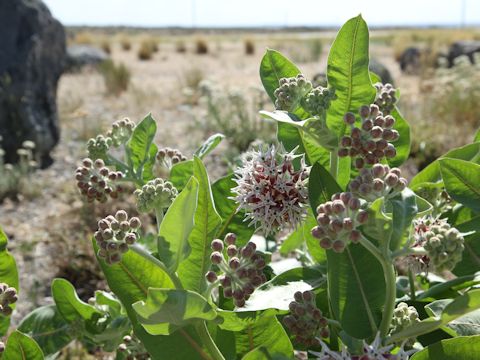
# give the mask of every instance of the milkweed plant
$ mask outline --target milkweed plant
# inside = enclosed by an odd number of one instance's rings
[[[224,139],[222,134],[213,135],[189,158],[176,149],[161,148],[155,143],[156,123],[150,114],[137,124],[127,119],[115,122],[109,132],[87,141],[88,157],[81,161],[74,175],[81,195],[90,202],[111,202],[128,192],[138,211],[119,209],[99,221],[91,242],[110,291],[98,291],[87,303],[79,299],[73,286],[66,279],[55,279],[51,285],[54,304],[34,309],[0,345],[3,360],[18,359],[19,350],[29,359],[54,359],[65,346],[75,339],[89,349],[99,349],[116,354],[116,359],[221,360],[313,359],[398,360],[478,359],[480,355],[480,232],[480,136],[470,144],[449,151],[408,181],[400,168],[410,154],[410,127],[396,106],[401,93],[390,84],[381,84],[377,75],[369,71],[369,32],[360,15],[344,24],[332,45],[327,64],[328,88],[316,87],[294,64],[277,51],[267,50],[260,64],[260,79],[276,110],[260,112],[263,118],[277,123],[277,142],[248,150],[232,173],[212,182],[202,160]],[[0,335],[7,335],[9,319],[18,296],[18,278],[13,257],[6,251],[7,236],[0,234]],[[157,224],[153,237],[144,230],[138,214],[150,214]],[[280,270],[281,256],[293,258],[294,265]],[[258,236],[277,241],[271,253]]]

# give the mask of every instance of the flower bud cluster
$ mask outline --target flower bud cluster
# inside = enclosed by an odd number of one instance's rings
[[[118,352],[122,353],[124,356],[123,358],[126,360],[146,360],[150,359],[150,356],[141,342],[133,335],[125,335],[122,342],[118,347]]]
[[[351,242],[356,244],[360,240],[361,234],[357,228],[368,220],[368,211],[360,209],[361,205],[361,201],[350,192],[336,193],[332,196],[332,200],[318,206],[317,209],[317,221],[318,225],[312,228],[311,232],[313,236],[319,239],[320,246],[325,249],[331,249],[338,253],[343,252],[347,245]]]
[[[294,151],[286,153],[283,147],[278,148],[272,146],[264,150],[251,150],[244,155],[243,165],[236,170],[236,177],[237,186],[231,190],[236,194],[235,200],[239,203],[239,210],[244,209],[251,224],[255,226],[260,225],[258,228],[267,234],[288,226],[295,227],[302,221],[305,216],[308,205],[308,191],[306,185],[310,169],[305,164],[303,155],[295,155]],[[297,157],[301,157],[299,170],[295,170],[293,162]]]
[[[321,310],[317,308],[315,301],[315,294],[311,291],[299,292],[294,293],[294,301],[289,304],[290,314],[284,317],[283,322],[289,331],[294,335],[297,342],[307,347],[312,346],[319,345],[318,336],[326,339],[329,335],[328,321],[322,314]]]
[[[88,157],[92,159],[100,159],[105,160],[107,157],[107,153],[110,148],[112,144],[112,139],[109,137],[104,137],[103,135],[99,135],[95,138],[88,139],[87,145]]]
[[[134,193],[136,197],[138,210],[143,213],[149,212],[155,209],[159,210],[168,208],[172,203],[178,194],[178,192],[171,182],[164,180],[160,178],[156,178],[146,183],[141,189],[137,189]]]
[[[180,162],[185,161],[187,160],[186,156],[183,155],[179,150],[166,147],[158,150],[157,155],[156,157],[160,164],[162,166],[170,170],[172,166]]]
[[[396,94],[396,90],[391,84],[387,83],[385,85],[379,82],[374,85],[377,91],[375,103],[379,108],[381,112],[385,115],[389,115],[393,110],[397,101]]]
[[[77,185],[82,194],[86,196],[89,202],[96,200],[103,202],[107,201],[108,195],[112,198],[117,198],[119,193],[123,191],[123,188],[116,181],[122,179],[123,175],[121,172],[110,171],[105,165],[104,161],[100,159],[96,159],[94,163],[90,158],[85,158],[82,162],[82,166],[78,167],[76,171],[75,177],[77,181]]]
[[[275,90],[274,95],[276,99],[275,106],[277,110],[282,110],[291,112],[295,110],[298,105],[308,92],[309,93],[312,88],[312,83],[305,78],[303,74],[299,74],[295,77],[285,78],[281,78],[279,81],[279,87]]]
[[[412,306],[408,306],[405,302],[400,302],[397,306],[394,311],[394,316],[392,322],[391,334],[396,334],[411,326],[415,323],[420,321],[419,316],[417,310]],[[408,347],[412,347],[416,340],[415,338],[411,338],[406,341],[404,345]]]
[[[223,293],[226,298],[232,298],[236,307],[242,307],[257,287],[266,282],[266,277],[263,273],[266,263],[262,253],[256,250],[256,246],[253,242],[249,242],[244,246],[239,248],[235,245],[236,241],[236,235],[232,233],[228,233],[225,237],[223,242],[219,239],[212,240],[211,247],[213,251],[210,258],[213,265],[217,266],[223,274],[219,278],[214,271],[207,272],[206,278],[210,283],[214,283],[218,280],[223,288]]]
[[[318,86],[309,92],[306,96],[304,102],[304,106],[307,111],[311,114],[320,116],[324,114],[329,107],[332,100],[336,99],[335,90]]]
[[[118,147],[126,143],[131,137],[133,133],[136,123],[127,118],[113,122],[111,130],[107,133],[107,137],[111,138],[114,147]]]
[[[12,287],[8,286],[8,284],[4,283],[0,283],[0,315],[6,316],[10,316],[13,310],[12,311],[11,305],[17,302],[18,298],[16,289]]]
[[[400,169],[396,168],[391,168],[387,165],[380,164],[376,164],[369,168],[365,168],[361,169],[359,175],[349,183],[349,190],[356,196],[372,202],[381,197],[392,197],[405,189],[408,183],[406,179],[402,177]]]
[[[464,248],[464,239],[460,232],[455,228],[451,227],[445,220],[428,217],[414,221],[414,235],[413,233],[414,242],[412,248],[422,248],[426,251],[426,255],[419,255],[415,254],[409,255],[404,259],[407,266],[417,273],[431,270],[435,272],[440,272],[453,269],[457,263],[461,261]]]
[[[362,123],[360,127],[355,127],[355,115],[352,113],[345,114],[344,119],[345,123],[351,126],[351,132],[350,136],[345,136],[341,139],[340,146],[337,154],[341,157],[350,156],[355,159],[354,166],[358,169],[364,168],[365,164],[372,165],[379,162],[383,157],[392,158],[396,156],[396,150],[394,146],[391,142],[395,142],[399,137],[398,131],[394,129],[395,119],[390,115],[383,116],[376,104],[362,106],[359,111]]]
[[[98,256],[104,259],[109,264],[113,264],[119,262],[123,254],[127,252],[130,246],[136,242],[138,238],[137,232],[141,225],[140,220],[136,217],[128,218],[128,215],[123,209],[116,212],[115,216],[110,215],[98,222],[98,230],[94,233],[94,237],[99,248],[98,252]]]

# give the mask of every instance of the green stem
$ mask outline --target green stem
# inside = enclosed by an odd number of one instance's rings
[[[182,285],[180,280],[176,274],[173,274],[169,272],[165,265],[161,261],[156,258],[139,246],[134,245],[129,247],[129,249],[133,251],[139,255],[152,262],[159,267],[166,273],[167,273],[174,284],[176,289],[183,289],[183,285]]]
[[[164,214],[163,209],[156,209],[155,212],[157,225],[158,231],[159,234],[160,232],[160,227],[164,217]]]
[[[225,360],[225,358],[216,345],[207,329],[206,322],[204,321],[200,321],[202,322],[197,323],[195,327],[203,345],[207,348],[213,360]]]
[[[360,238],[359,243],[363,245],[366,249],[376,257],[379,261],[381,263],[385,262],[385,258],[382,255],[382,254],[378,248],[366,238],[362,234]]]
[[[396,278],[394,266],[385,259],[382,261],[382,265],[384,273],[386,286],[386,296],[385,305],[381,322],[380,327],[380,334],[382,338],[385,338],[388,334],[393,316],[395,306],[396,296]]]
[[[212,290],[213,291],[219,285],[220,281],[218,280],[213,283],[210,283],[205,291],[205,298],[206,298],[209,303],[211,299]]]
[[[336,151],[335,150],[331,152],[330,153],[330,172],[333,178],[336,180],[338,175],[338,155]]]
[[[404,248],[396,251],[392,253],[390,257],[392,260],[398,257],[410,255],[426,255],[427,253],[427,251],[422,247],[418,247],[414,248]]]
[[[415,279],[412,271],[409,268],[408,273],[408,274],[410,289],[410,297],[412,301],[414,301],[416,300],[415,287]]]

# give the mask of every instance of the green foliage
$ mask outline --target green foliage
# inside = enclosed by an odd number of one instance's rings
[[[6,346],[5,351],[2,357],[2,360],[43,360],[44,358],[42,351],[36,342],[29,337],[25,335],[18,331],[14,331],[9,337]]]

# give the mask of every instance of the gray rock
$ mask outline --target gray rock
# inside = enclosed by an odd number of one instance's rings
[[[37,154],[41,161],[42,167],[51,164],[49,153],[59,140],[59,132],[56,100],[57,82],[63,71],[65,59],[65,32],[63,26],[53,18],[47,7],[39,0],[0,0],[0,134],[3,138],[2,146],[6,152],[6,160],[14,163],[17,159],[16,151],[25,140],[35,141]]]
[[[449,49],[447,57],[448,61],[449,67],[453,66],[455,58],[464,55],[468,57],[473,65],[474,63],[474,55],[476,52],[480,52],[480,41],[459,41],[452,44]]]
[[[71,72],[80,70],[83,66],[96,66],[104,61],[109,59],[109,55],[102,50],[91,46],[85,45],[72,45],[67,48],[67,60],[66,71],[71,71]]]
[[[416,74],[420,71],[421,65],[421,52],[418,48],[414,47],[410,47],[405,49],[401,56],[399,61],[401,70],[406,73],[412,74]]]
[[[383,84],[389,83],[393,85],[394,85],[394,81],[392,76],[390,72],[385,65],[384,65],[376,59],[371,57],[370,61],[369,66],[370,71],[374,73],[380,77]]]

